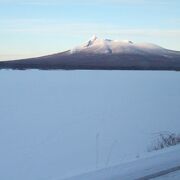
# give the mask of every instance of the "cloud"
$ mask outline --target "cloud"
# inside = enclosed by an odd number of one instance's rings
[[[129,28],[121,27],[120,25],[97,23],[84,22],[78,23],[64,21],[53,19],[12,19],[10,20],[4,19],[0,21],[1,26],[0,33],[4,32],[7,33],[16,33],[47,34],[66,34],[81,35],[85,36],[91,34],[99,34],[104,36],[108,35],[125,36],[138,36],[159,37],[180,37],[180,29],[156,29],[134,28]]]
[[[163,5],[172,4],[173,2],[174,1],[164,0],[150,0],[152,1],[146,0],[93,0],[89,1],[83,0],[0,0],[0,3],[3,4],[16,4],[33,5],[55,5],[60,4],[58,5],[65,4],[74,4],[81,5],[79,4],[87,5],[92,4],[90,5],[101,4],[123,4],[134,5],[138,4],[139,5],[143,5],[147,4],[148,5],[152,4],[159,5]]]

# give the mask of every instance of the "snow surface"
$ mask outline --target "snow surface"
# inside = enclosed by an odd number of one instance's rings
[[[180,132],[180,74],[175,72],[127,71],[37,71],[33,70],[25,71],[0,70],[0,141],[1,146],[0,151],[0,179],[5,180],[58,180],[64,177],[70,177],[100,169],[106,168],[139,158],[143,157],[152,141],[157,138],[157,133],[163,131],[170,131],[176,133]]]
[[[88,42],[81,46],[75,48],[71,50],[71,53],[76,53],[81,52],[81,53],[100,54],[123,54],[121,53],[128,54],[130,53],[135,54],[147,54],[147,53],[159,55],[166,55],[169,53],[168,50],[165,49],[161,47],[151,43],[135,43],[129,40],[119,40],[101,39],[97,38],[99,37],[93,36]]]
[[[154,180],[180,180],[180,169],[179,171],[173,172],[163,176],[157,178],[151,179]]]
[[[154,152],[136,159],[113,167],[107,168],[77,176],[69,178],[66,178],[66,180],[112,180],[110,179],[117,180],[125,180],[150,179],[154,179],[156,180],[156,178],[149,178],[157,175],[155,174],[161,172],[162,172],[170,169],[176,167],[180,167],[180,155],[179,157],[180,151],[180,145]]]

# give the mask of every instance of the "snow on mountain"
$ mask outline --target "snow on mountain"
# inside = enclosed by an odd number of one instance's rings
[[[169,51],[167,50],[154,44],[148,43],[135,43],[129,40],[115,40],[105,39],[101,39],[96,36],[93,36],[91,39],[84,44],[73,49],[71,51],[72,55],[74,53],[79,53],[98,54],[139,54],[141,55],[149,53],[152,54],[157,55],[164,55]]]
[[[154,44],[148,43],[139,43],[133,42],[129,40],[119,40],[101,39],[95,36],[94,35],[91,39],[82,45],[74,48],[74,49],[63,52],[35,58],[21,59],[20,60],[2,61],[0,63],[0,69],[22,69],[20,70],[29,69],[77,69],[89,69],[94,70],[105,69],[114,70],[112,69],[127,70],[180,70],[180,52],[166,49]]]

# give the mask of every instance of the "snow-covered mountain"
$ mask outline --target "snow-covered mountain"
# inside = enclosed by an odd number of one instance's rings
[[[161,55],[165,55],[170,52],[168,50],[154,44],[148,43],[135,43],[129,40],[115,40],[105,39],[101,39],[94,35],[91,39],[81,46],[76,47],[70,51],[72,52],[70,53],[80,53],[99,54],[141,54],[139,55],[143,54],[143,55],[148,53],[150,54]]]
[[[4,61],[0,62],[0,69],[94,69],[99,69],[114,70],[112,69],[121,70],[180,70],[180,52],[166,49],[154,44],[148,43],[137,43],[127,40],[119,40],[101,39],[95,36],[92,37],[92,38],[82,45],[74,48],[68,51],[46,56],[35,58],[24,59],[11,61]]]

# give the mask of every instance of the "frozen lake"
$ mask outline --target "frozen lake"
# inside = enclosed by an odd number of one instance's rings
[[[4,180],[57,180],[65,177],[82,173],[93,170],[118,164],[129,159],[136,158],[147,151],[148,147],[156,136],[158,132],[165,131],[170,131],[176,133],[180,133],[180,72],[136,71],[38,71],[34,70],[30,71],[23,71],[1,70],[0,73],[0,142],[1,146],[0,151],[0,178]]]

